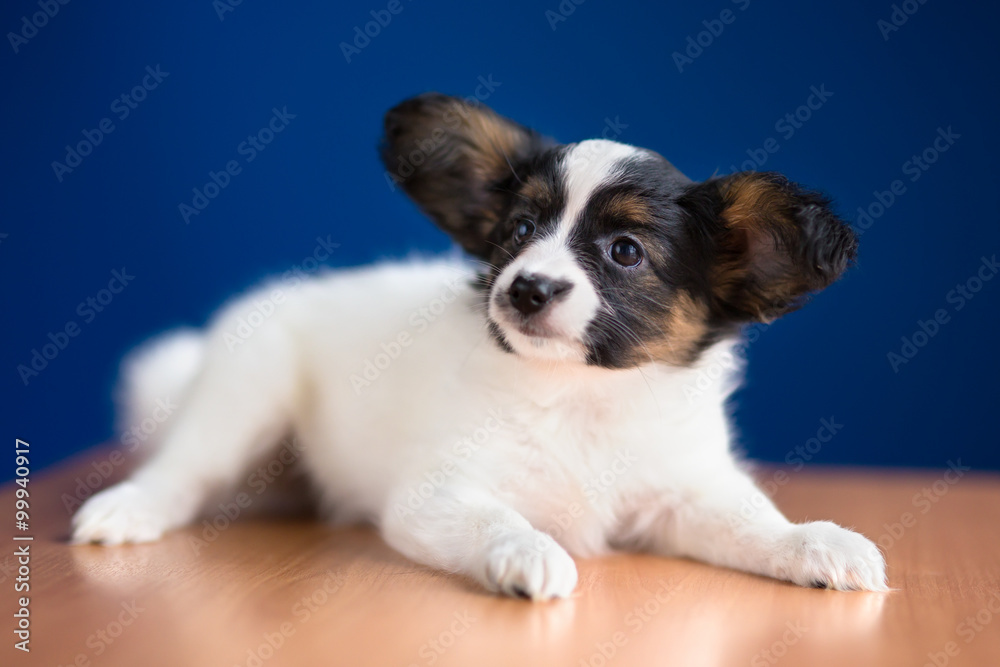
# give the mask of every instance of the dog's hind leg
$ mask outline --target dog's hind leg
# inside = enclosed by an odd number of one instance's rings
[[[278,318],[272,318],[234,345],[233,324],[245,303],[238,303],[220,317],[204,341],[201,365],[175,415],[165,425],[162,441],[144,464],[127,480],[101,492],[85,502],[73,519],[73,541],[109,544],[150,541],[194,519],[209,498],[237,482],[248,465],[274,447],[289,428],[300,381],[294,341]]]

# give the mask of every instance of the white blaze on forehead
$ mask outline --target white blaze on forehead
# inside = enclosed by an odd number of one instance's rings
[[[495,282],[489,308],[491,318],[499,324],[509,344],[520,353],[547,359],[587,358],[583,342],[586,330],[599,311],[600,301],[596,287],[569,245],[572,228],[579,220],[588,201],[594,192],[621,175],[621,165],[624,160],[644,157],[645,153],[634,147],[607,140],[589,140],[576,145],[560,161],[566,200],[565,208],[558,214],[557,227],[551,232],[536,238],[502,271]],[[559,335],[559,339],[535,339],[522,334],[507,320],[496,301],[505,299],[513,280],[519,275],[528,275],[569,282],[572,287],[566,296],[549,307],[545,316],[546,325]]]
[[[613,141],[600,139],[583,141],[575,146],[559,161],[567,203],[558,216],[556,229],[534,240],[501,274],[498,286],[507,288],[517,274],[522,273],[546,275],[551,278],[565,278],[572,274],[583,277],[583,272],[576,261],[568,244],[571,229],[579,218],[592,193],[619,175],[622,161],[631,158],[641,158],[644,154],[640,149]]]
[[[631,158],[641,158],[644,154],[641,150],[631,146],[608,140],[596,139],[581,142],[572,148],[561,161],[566,197],[566,205],[560,216],[559,225],[556,235],[564,239],[569,237],[569,232],[579,219],[582,212],[591,196],[598,188],[611,182],[620,174],[622,161]]]

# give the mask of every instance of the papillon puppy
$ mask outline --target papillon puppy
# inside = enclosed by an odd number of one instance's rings
[[[693,559],[804,585],[846,590],[886,590],[885,561],[876,546],[863,536],[827,521],[793,524],[761,493],[733,450],[726,401],[739,382],[739,368],[706,386],[705,370],[732,368],[733,350],[747,324],[773,321],[837,279],[854,260],[858,239],[822,196],[773,173],[744,172],[695,183],[656,152],[603,139],[560,145],[478,104],[434,93],[406,100],[386,114],[381,152],[387,176],[476,261],[458,259],[386,264],[317,276],[290,291],[271,285],[229,304],[203,333],[175,333],[142,349],[123,369],[125,422],[141,420],[160,397],[179,403],[148,458],[129,479],[90,498],[74,516],[73,541],[108,544],[150,541],[199,517],[216,493],[234,486],[290,432],[300,444],[301,461],[325,509],[336,522],[372,522],[391,546],[420,564],[468,576],[491,591],[538,600],[570,596],[578,580],[573,556],[584,557],[625,549]],[[254,327],[236,334],[255,310]]]

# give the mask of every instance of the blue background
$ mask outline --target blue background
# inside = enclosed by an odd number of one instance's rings
[[[343,267],[419,250],[444,251],[450,244],[399,192],[390,192],[375,154],[382,113],[402,98],[428,90],[473,96],[482,76],[499,83],[485,103],[564,142],[599,136],[608,118],[623,125],[619,140],[659,150],[693,179],[728,172],[773,137],[780,147],[762,166],[828,192],[851,221],[897,178],[907,189],[862,236],[859,266],[805,309],[777,322],[749,346],[750,371],[737,408],[742,444],[752,457],[779,461],[818,432],[823,417],[844,426],[813,458],[813,462],[945,467],[948,460],[1000,470],[995,424],[1000,280],[990,281],[958,312],[947,292],[976,274],[982,258],[1000,252],[996,201],[998,8],[992,3],[928,2],[885,40],[876,22],[890,19],[891,2],[766,2],[634,3],[586,1],[553,28],[545,10],[558,11],[558,1],[452,4],[411,1],[348,64],[340,46],[388,2],[241,3],[221,18],[210,0],[174,3],[67,4],[15,53],[7,38],[0,48],[3,102],[0,268],[6,304],[2,346],[4,437],[31,441],[36,470],[112,436],[111,388],[118,358],[130,347],[168,326],[200,324],[227,297],[310,257],[320,236],[340,244],[328,264]],[[243,171],[188,225],[177,206],[234,158]],[[17,369],[71,320],[82,332],[25,386]],[[951,319],[896,373],[886,357],[941,307]],[[60,183],[51,166],[107,116],[116,128]],[[297,116],[250,164],[236,146],[266,125],[275,106]],[[123,267],[136,279],[88,324],[76,310]],[[904,162],[932,145],[940,127],[961,135],[915,183],[903,171]],[[169,75],[122,121],[110,105],[158,65]],[[680,71],[673,58],[728,7],[736,18]],[[790,138],[775,126],[822,85],[833,94]],[[23,16],[40,11],[35,1],[11,0],[0,11],[2,32],[20,31]]]

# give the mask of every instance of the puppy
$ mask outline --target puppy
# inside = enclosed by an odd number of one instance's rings
[[[227,306],[203,334],[175,334],[145,350],[125,369],[125,415],[139,421],[155,398],[168,395],[180,404],[149,458],[130,479],[92,497],[74,517],[74,541],[109,544],[150,541],[195,519],[212,494],[233,485],[288,432],[299,440],[306,469],[335,522],[374,522],[388,543],[416,562],[473,578],[491,591],[538,600],[570,596],[578,580],[574,559],[623,548],[694,559],[809,586],[848,590],[886,590],[885,563],[878,549],[867,538],[829,522],[791,523],[760,493],[733,453],[725,403],[738,382],[737,372],[704,389],[702,372],[729,364],[743,325],[777,319],[838,278],[855,258],[857,238],[822,197],[772,173],[741,173],[694,183],[654,151],[603,140],[560,145],[479,105],[434,93],[405,101],[387,113],[381,153],[388,175],[479,264],[447,260],[383,265],[327,274],[291,290],[249,336],[236,338],[237,324],[274,290],[273,285]]]

